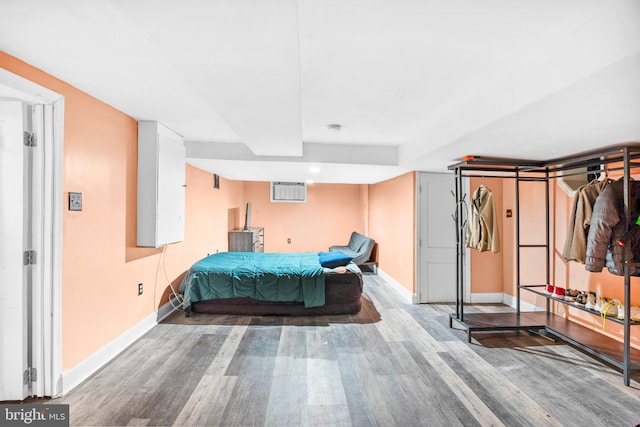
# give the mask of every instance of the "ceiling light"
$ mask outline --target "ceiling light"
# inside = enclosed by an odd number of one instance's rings
[[[339,124],[330,124],[326,126],[330,131],[334,132],[338,132],[340,131],[342,126]]]

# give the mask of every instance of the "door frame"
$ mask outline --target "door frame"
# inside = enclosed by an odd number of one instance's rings
[[[421,240],[422,230],[425,225],[421,222],[422,214],[421,206],[423,194],[420,189],[421,183],[421,178],[422,174],[437,173],[439,172],[416,171],[415,176],[415,181],[416,201],[415,205],[416,213],[416,261],[415,265],[416,271],[416,291],[413,297],[413,304],[419,304],[422,299],[422,280],[427,273],[423,270],[422,258],[424,256]],[[464,302],[470,303],[471,299],[471,291],[470,274],[470,254],[468,249],[465,245],[464,250],[464,278]],[[463,195],[468,198],[466,194],[470,185],[470,181],[468,177],[463,177],[462,184]],[[451,211],[454,212],[455,208],[455,201],[452,195],[451,204]],[[451,180],[455,179],[454,175],[451,175]]]
[[[41,311],[33,314],[29,321],[39,323],[34,330],[34,352],[38,351],[41,357],[35,357],[34,361],[40,366],[34,366],[38,371],[38,381],[33,391],[33,395],[57,397],[63,393],[62,383],[61,300],[62,268],[62,219],[63,191],[62,187],[64,119],[64,97],[57,93],[4,69],[0,69],[0,84],[10,96],[27,104],[40,104],[44,105],[43,114],[42,135],[37,135],[37,142],[42,149],[42,189],[33,201],[41,207],[42,219],[36,239],[37,262],[42,264],[38,273],[40,277],[40,286],[33,291],[39,295]]]

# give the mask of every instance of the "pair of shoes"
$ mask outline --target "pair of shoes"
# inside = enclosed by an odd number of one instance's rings
[[[566,290],[567,289],[556,286],[555,285],[553,293],[553,297],[564,299],[564,298],[566,294]]]
[[[615,299],[611,299],[601,296],[596,297],[595,307],[593,308],[596,312],[600,313],[604,316],[608,316],[610,317],[618,315],[618,308],[621,304],[619,300]]]
[[[606,299],[600,296],[596,296],[596,301],[593,309],[597,312],[600,313],[601,313],[602,306],[604,305]]]
[[[630,320],[633,321],[640,322],[640,307],[631,306],[630,311]],[[620,304],[618,310],[617,318],[620,320],[624,320],[625,318],[625,312],[624,305]]]
[[[554,292],[554,285],[551,285],[547,284],[542,292],[549,295],[552,295]]]
[[[619,308],[621,304],[619,300],[615,299],[610,299],[603,297],[599,297],[600,309],[601,316],[603,320],[603,332],[605,329],[605,325],[606,317],[608,316],[612,317],[613,316],[617,317],[619,314]]]
[[[596,293],[591,291],[587,293],[587,298],[585,304],[585,309],[590,310],[596,310]]]
[[[600,312],[603,318],[607,316],[611,317],[618,316],[619,308],[621,304],[619,300],[615,299],[610,299],[603,297],[599,297],[599,301],[596,304],[596,312],[600,307]]]
[[[574,304],[584,307],[587,302],[588,293],[585,291],[580,291],[576,297]]]
[[[564,298],[564,300],[570,302],[575,302],[580,292],[578,290],[572,289],[567,289]]]

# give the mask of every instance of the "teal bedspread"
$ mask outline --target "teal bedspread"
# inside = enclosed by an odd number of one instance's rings
[[[250,297],[258,300],[275,301],[291,301],[304,302],[304,307],[316,307],[325,305],[325,285],[324,270],[320,264],[317,252],[289,253],[269,253],[225,252],[209,256],[195,263],[188,271],[179,289],[184,297],[184,308],[189,310],[191,303],[204,300],[240,297]]]

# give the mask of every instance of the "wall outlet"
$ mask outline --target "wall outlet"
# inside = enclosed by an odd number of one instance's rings
[[[139,283],[138,286],[138,295],[142,295],[143,293],[143,283]]]
[[[82,211],[82,193],[73,192],[69,192],[69,210],[72,211]]]

